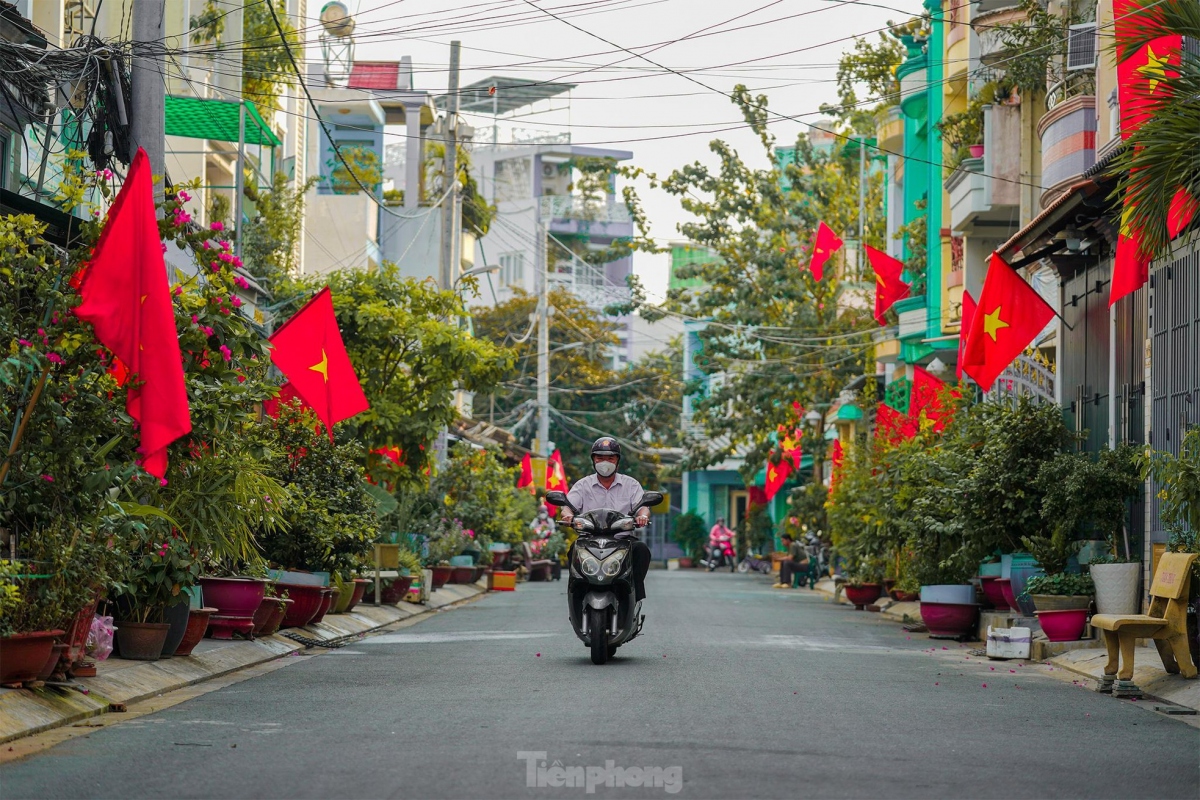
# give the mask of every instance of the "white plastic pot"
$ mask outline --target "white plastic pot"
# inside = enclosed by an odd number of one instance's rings
[[[1140,588],[1143,565],[1139,562],[1131,563],[1092,564],[1089,569],[1096,588],[1095,598],[1097,613],[1123,615],[1141,613]]]

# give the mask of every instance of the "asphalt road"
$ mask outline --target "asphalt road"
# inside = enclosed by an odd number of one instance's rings
[[[1034,666],[969,658],[966,648],[905,633],[894,623],[832,604],[807,591],[773,591],[759,577],[690,572],[650,573],[647,631],[603,668],[590,664],[587,651],[568,630],[563,584],[522,584],[516,593],[493,594],[399,631],[370,638],[329,654],[296,658],[280,669],[59,745],[39,755],[0,767],[0,798],[425,798],[586,797],[588,779],[598,797],[979,797],[1196,798],[1200,792],[1200,730],[1144,708],[1093,693]]]

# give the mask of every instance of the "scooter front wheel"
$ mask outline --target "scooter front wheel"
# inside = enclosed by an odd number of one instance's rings
[[[599,665],[605,664],[610,654],[607,641],[606,616],[603,609],[588,609],[591,659],[594,664]]]

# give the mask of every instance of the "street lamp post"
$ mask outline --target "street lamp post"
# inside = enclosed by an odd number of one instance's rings
[[[466,277],[494,273],[499,271],[500,265],[486,265],[474,268],[461,273],[453,282],[451,289],[456,290],[460,282]]]

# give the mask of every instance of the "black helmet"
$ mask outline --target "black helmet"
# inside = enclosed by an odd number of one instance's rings
[[[595,440],[591,448],[591,457],[602,456],[611,456],[615,455],[619,461],[622,455],[620,443],[614,438],[605,436]]]

